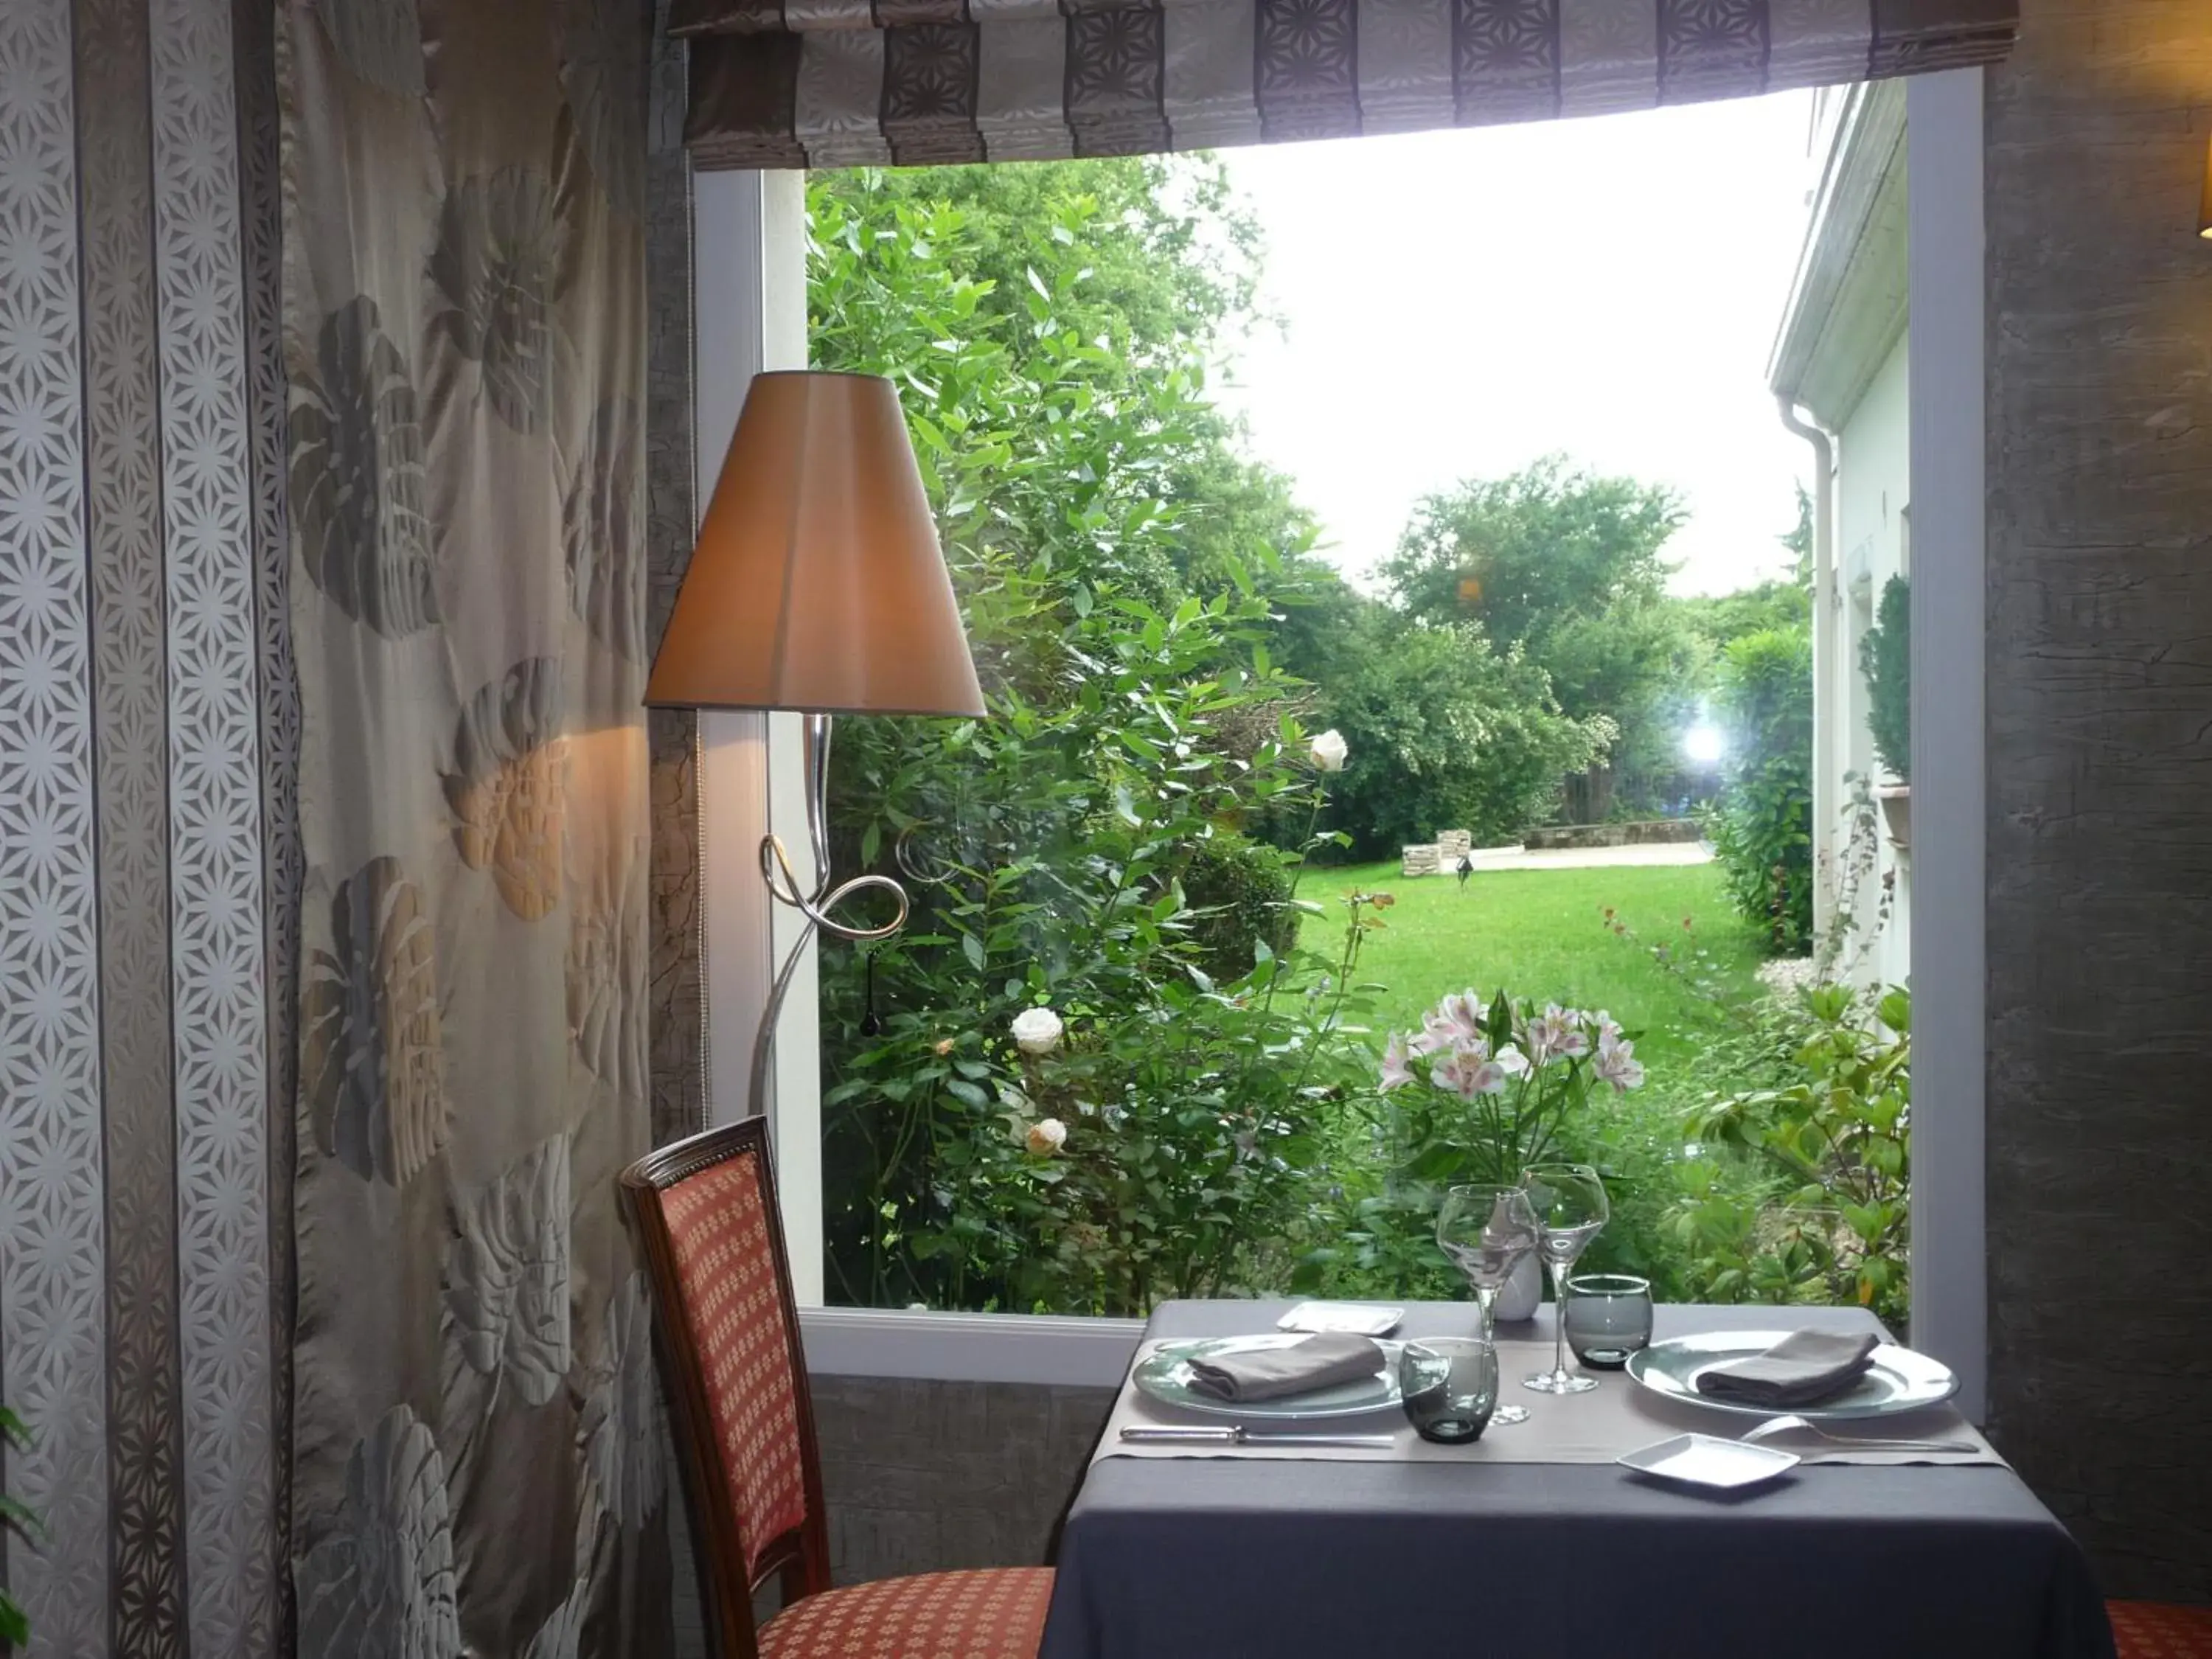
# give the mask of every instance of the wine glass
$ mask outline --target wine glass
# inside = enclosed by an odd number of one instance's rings
[[[1537,1217],[1525,1192],[1515,1186],[1465,1185],[1449,1189],[1439,1208],[1436,1235],[1438,1244],[1469,1282],[1480,1310],[1482,1340],[1494,1343],[1495,1303],[1499,1293],[1522,1260],[1538,1248],[1540,1231]],[[1510,1425],[1527,1420],[1527,1407],[1500,1403],[1490,1419],[1498,1425]]]
[[[1544,1164],[1524,1170],[1522,1185],[1539,1223],[1539,1249],[1551,1273],[1555,1300],[1555,1363],[1552,1371],[1526,1377],[1524,1386],[1540,1393],[1566,1395],[1595,1389],[1596,1379],[1569,1371],[1566,1362],[1565,1319],[1565,1280],[1575,1262],[1604,1225],[1610,1213],[1607,1198],[1597,1171],[1587,1164]]]

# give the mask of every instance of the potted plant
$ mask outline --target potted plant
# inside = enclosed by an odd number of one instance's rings
[[[1893,843],[1900,850],[1909,850],[1911,841],[1910,781],[1910,587],[1906,577],[1893,574],[1882,587],[1875,619],[1860,641],[1859,662],[1869,695],[1868,724],[1875,753],[1891,781],[1879,784],[1875,790]]]
[[[1420,1032],[1390,1035],[1382,1056],[1380,1086],[1385,1092],[1410,1086],[1419,1104],[1419,1145],[1405,1173],[1436,1191],[1464,1182],[1511,1184],[1550,1154],[1565,1121],[1604,1085],[1617,1094],[1642,1085],[1645,1072],[1620,1027],[1607,1012],[1535,1006],[1501,991],[1487,1004],[1473,990],[1447,997],[1425,1014]],[[1541,1273],[1532,1254],[1498,1297],[1495,1316],[1510,1321],[1533,1316],[1540,1294]]]

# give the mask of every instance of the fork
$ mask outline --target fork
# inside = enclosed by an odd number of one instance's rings
[[[1981,1451],[1979,1444],[1970,1440],[1912,1440],[1867,1438],[1832,1433],[1800,1415],[1788,1413],[1765,1421],[1740,1437],[1741,1443],[1753,1444],[1786,1433],[1802,1432],[1833,1445],[1876,1451],[1969,1454]]]

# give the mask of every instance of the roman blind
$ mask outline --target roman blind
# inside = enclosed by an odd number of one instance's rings
[[[673,0],[672,27],[691,38],[687,141],[701,167],[760,168],[939,164],[1136,154],[1579,116],[1989,64],[2010,47],[2019,0]]]

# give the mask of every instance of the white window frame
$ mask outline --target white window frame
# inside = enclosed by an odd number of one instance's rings
[[[1962,1407],[1978,1421],[1985,1401],[1987,1297],[1984,1186],[1984,418],[1982,71],[1972,69],[1916,78],[1909,87],[1911,494],[1917,521],[1913,607],[1915,1146],[1913,1341],[1960,1374]],[[824,1374],[1113,1387],[1125,1374],[1142,1325],[1131,1320],[824,1308],[816,973],[811,958],[793,984],[781,1027],[772,1107],[778,1175],[810,1367]],[[803,860],[795,717],[709,714],[703,726],[704,871],[713,1121],[744,1116],[746,1061],[769,975],[770,950],[787,947],[790,917],[772,915],[755,859],[759,836],[773,824]],[[763,368],[805,366],[803,174],[702,172],[695,178],[693,265],[698,477],[715,477],[750,376]]]
[[[1913,541],[1911,582],[1913,890],[1910,949],[1914,996],[1911,1341],[1958,1372],[1962,1410],[1977,1422],[1984,1417],[1987,1377],[1987,1264],[1985,1218],[1985,926],[1986,295],[1983,71],[1972,69],[1918,77],[1908,83],[1909,443]]]
[[[802,890],[815,881],[800,765],[799,714],[704,711],[701,716],[701,768],[708,1120],[716,1126],[745,1118],[751,1049],[775,967],[800,934],[801,919],[769,897],[757,850],[770,829],[782,836]],[[807,360],[805,293],[805,178],[799,173],[711,172],[694,176],[692,255],[695,476],[702,482],[716,479],[752,376],[762,370],[805,368]],[[768,1103],[795,1298],[803,1309],[823,1304],[817,951],[808,944],[781,1013]],[[703,517],[712,485],[696,493]]]

